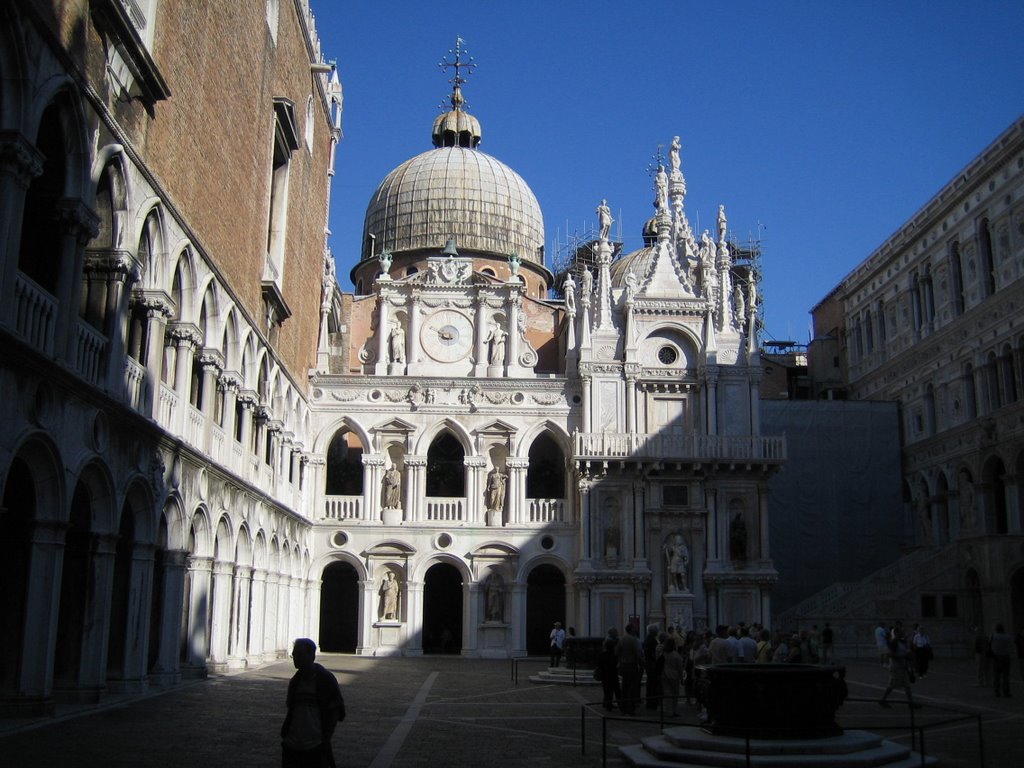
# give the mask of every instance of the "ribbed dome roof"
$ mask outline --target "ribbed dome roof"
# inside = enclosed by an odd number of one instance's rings
[[[623,255],[610,265],[610,274],[613,286],[620,287],[624,285],[627,274],[632,271],[639,281],[643,281],[652,267],[657,253],[657,217],[653,217],[645,223],[643,230],[644,247],[635,251]]]
[[[372,197],[365,215],[362,260],[370,258],[372,244],[376,253],[386,249],[394,254],[421,249],[441,249],[452,236],[460,252],[467,255],[474,252],[506,256],[515,251],[522,260],[542,264],[544,235],[542,213],[534,193],[517,173],[496,159],[478,150],[460,146],[441,146],[418,155],[403,163],[385,177]],[[376,239],[371,245],[369,235]]]

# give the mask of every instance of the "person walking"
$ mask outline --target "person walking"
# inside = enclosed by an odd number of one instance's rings
[[[825,622],[824,626],[821,633],[822,649],[822,659],[823,663],[828,664],[834,663],[835,659],[834,654],[834,631],[831,627],[829,622]]]
[[[664,696],[665,708],[670,708],[669,717],[678,717],[678,703],[680,692],[680,685],[686,678],[685,661],[678,651],[675,640],[669,636],[664,642],[662,649],[662,691]]]
[[[996,696],[1011,697],[1010,688],[1011,651],[1013,644],[1013,638],[1005,631],[1003,623],[996,623],[994,631],[990,638],[990,645],[993,661],[993,675],[994,691]]]
[[[566,635],[561,623],[556,621],[554,624],[549,636],[550,644],[550,666],[557,669],[560,665]]]
[[[282,768],[335,768],[335,763],[330,742],[338,722],[345,718],[345,705],[337,680],[333,674],[315,661],[317,645],[310,638],[300,638],[294,641],[292,656],[296,672],[289,682],[286,699],[287,714],[281,728],[282,748]]]
[[[626,715],[633,715],[640,699],[641,687],[641,679],[643,671],[643,650],[636,626],[631,623],[626,626],[625,633],[619,641],[617,653],[618,657],[619,671],[622,681],[622,698],[619,709]]]
[[[912,640],[913,648],[913,657],[916,671],[918,678],[924,678],[928,672],[930,662],[933,657],[933,652],[929,639],[921,625],[918,625]]]
[[[619,635],[615,627],[609,629],[598,656],[595,672],[602,685],[603,695],[603,708],[607,711],[611,711],[613,707],[613,702],[618,702],[621,709],[622,691],[619,681],[617,651]]]
[[[920,708],[920,704],[914,704],[912,697],[909,673],[910,650],[901,626],[898,622],[893,631],[893,635],[888,644],[889,662],[889,677],[888,684],[879,703],[881,707],[888,708],[892,707],[887,700],[890,693],[898,687],[904,690],[909,706],[914,709]]]
[[[976,664],[977,676],[977,680],[976,685],[980,687],[986,687],[991,684],[991,672],[992,660],[989,639],[985,634],[981,625],[973,627],[974,641],[974,652]]]
[[[879,621],[874,631],[874,636],[876,647],[880,660],[881,666],[887,666],[889,659],[889,634],[886,630],[884,623]]]

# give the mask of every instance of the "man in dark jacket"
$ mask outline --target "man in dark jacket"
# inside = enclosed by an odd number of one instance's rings
[[[331,738],[337,723],[345,717],[344,701],[337,681],[333,674],[315,662],[316,645],[310,638],[300,638],[295,641],[292,654],[296,672],[289,682],[286,702],[287,714],[281,730],[283,755],[282,768],[334,768],[335,764],[331,745]]]

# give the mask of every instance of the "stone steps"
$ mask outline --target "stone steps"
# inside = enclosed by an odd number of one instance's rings
[[[573,669],[564,667],[549,667],[546,669],[529,677],[530,682],[548,684],[586,686],[600,686],[600,682],[593,678],[593,669],[577,667],[574,682]]]
[[[838,736],[819,739],[751,739],[750,744],[751,759],[749,765],[765,768],[876,768],[909,768],[922,765],[920,756],[903,746],[866,731],[850,730]],[[746,742],[743,738],[714,736],[695,726],[680,726],[665,729],[662,735],[643,739],[641,744],[621,747],[619,752],[629,764],[641,768],[666,768],[683,765],[699,768],[742,768],[746,766]],[[934,758],[927,758],[923,765],[937,765]]]

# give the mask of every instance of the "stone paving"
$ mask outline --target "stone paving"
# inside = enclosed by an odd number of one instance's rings
[[[494,768],[498,766],[552,765],[561,768],[591,768],[602,765],[600,707],[587,720],[586,754],[581,754],[581,704],[600,700],[599,687],[530,683],[528,677],[546,667],[544,660],[520,660],[518,684],[511,680],[511,662],[450,657],[373,658],[323,654],[318,659],[341,680],[349,715],[334,737],[335,752],[339,768],[437,767]],[[278,735],[287,681],[293,671],[289,660],[254,670],[187,683],[172,690],[139,697],[112,698],[100,707],[65,708],[53,719],[33,721],[0,720],[0,764],[6,768],[54,767],[68,768],[173,767],[190,766],[268,768],[279,765]],[[995,698],[990,688],[976,687],[971,663],[939,659],[929,676],[915,685],[914,694],[924,705],[918,722],[935,723],[951,716],[942,707],[953,706],[982,717],[987,768],[1018,767],[1024,754],[1024,684],[1014,661],[1013,699]],[[867,700],[848,702],[840,711],[841,725],[873,728],[893,738],[907,740],[907,708],[880,709],[877,701],[887,677],[875,661],[847,662],[850,696]],[[930,727],[926,733],[927,754],[939,756],[941,766],[981,766],[977,745],[977,723],[973,721]],[[607,722],[610,745],[639,743],[640,737],[657,733],[659,725],[621,717]],[[614,747],[609,749],[607,766],[623,766]],[[694,721],[696,709],[691,714],[672,723]]]

